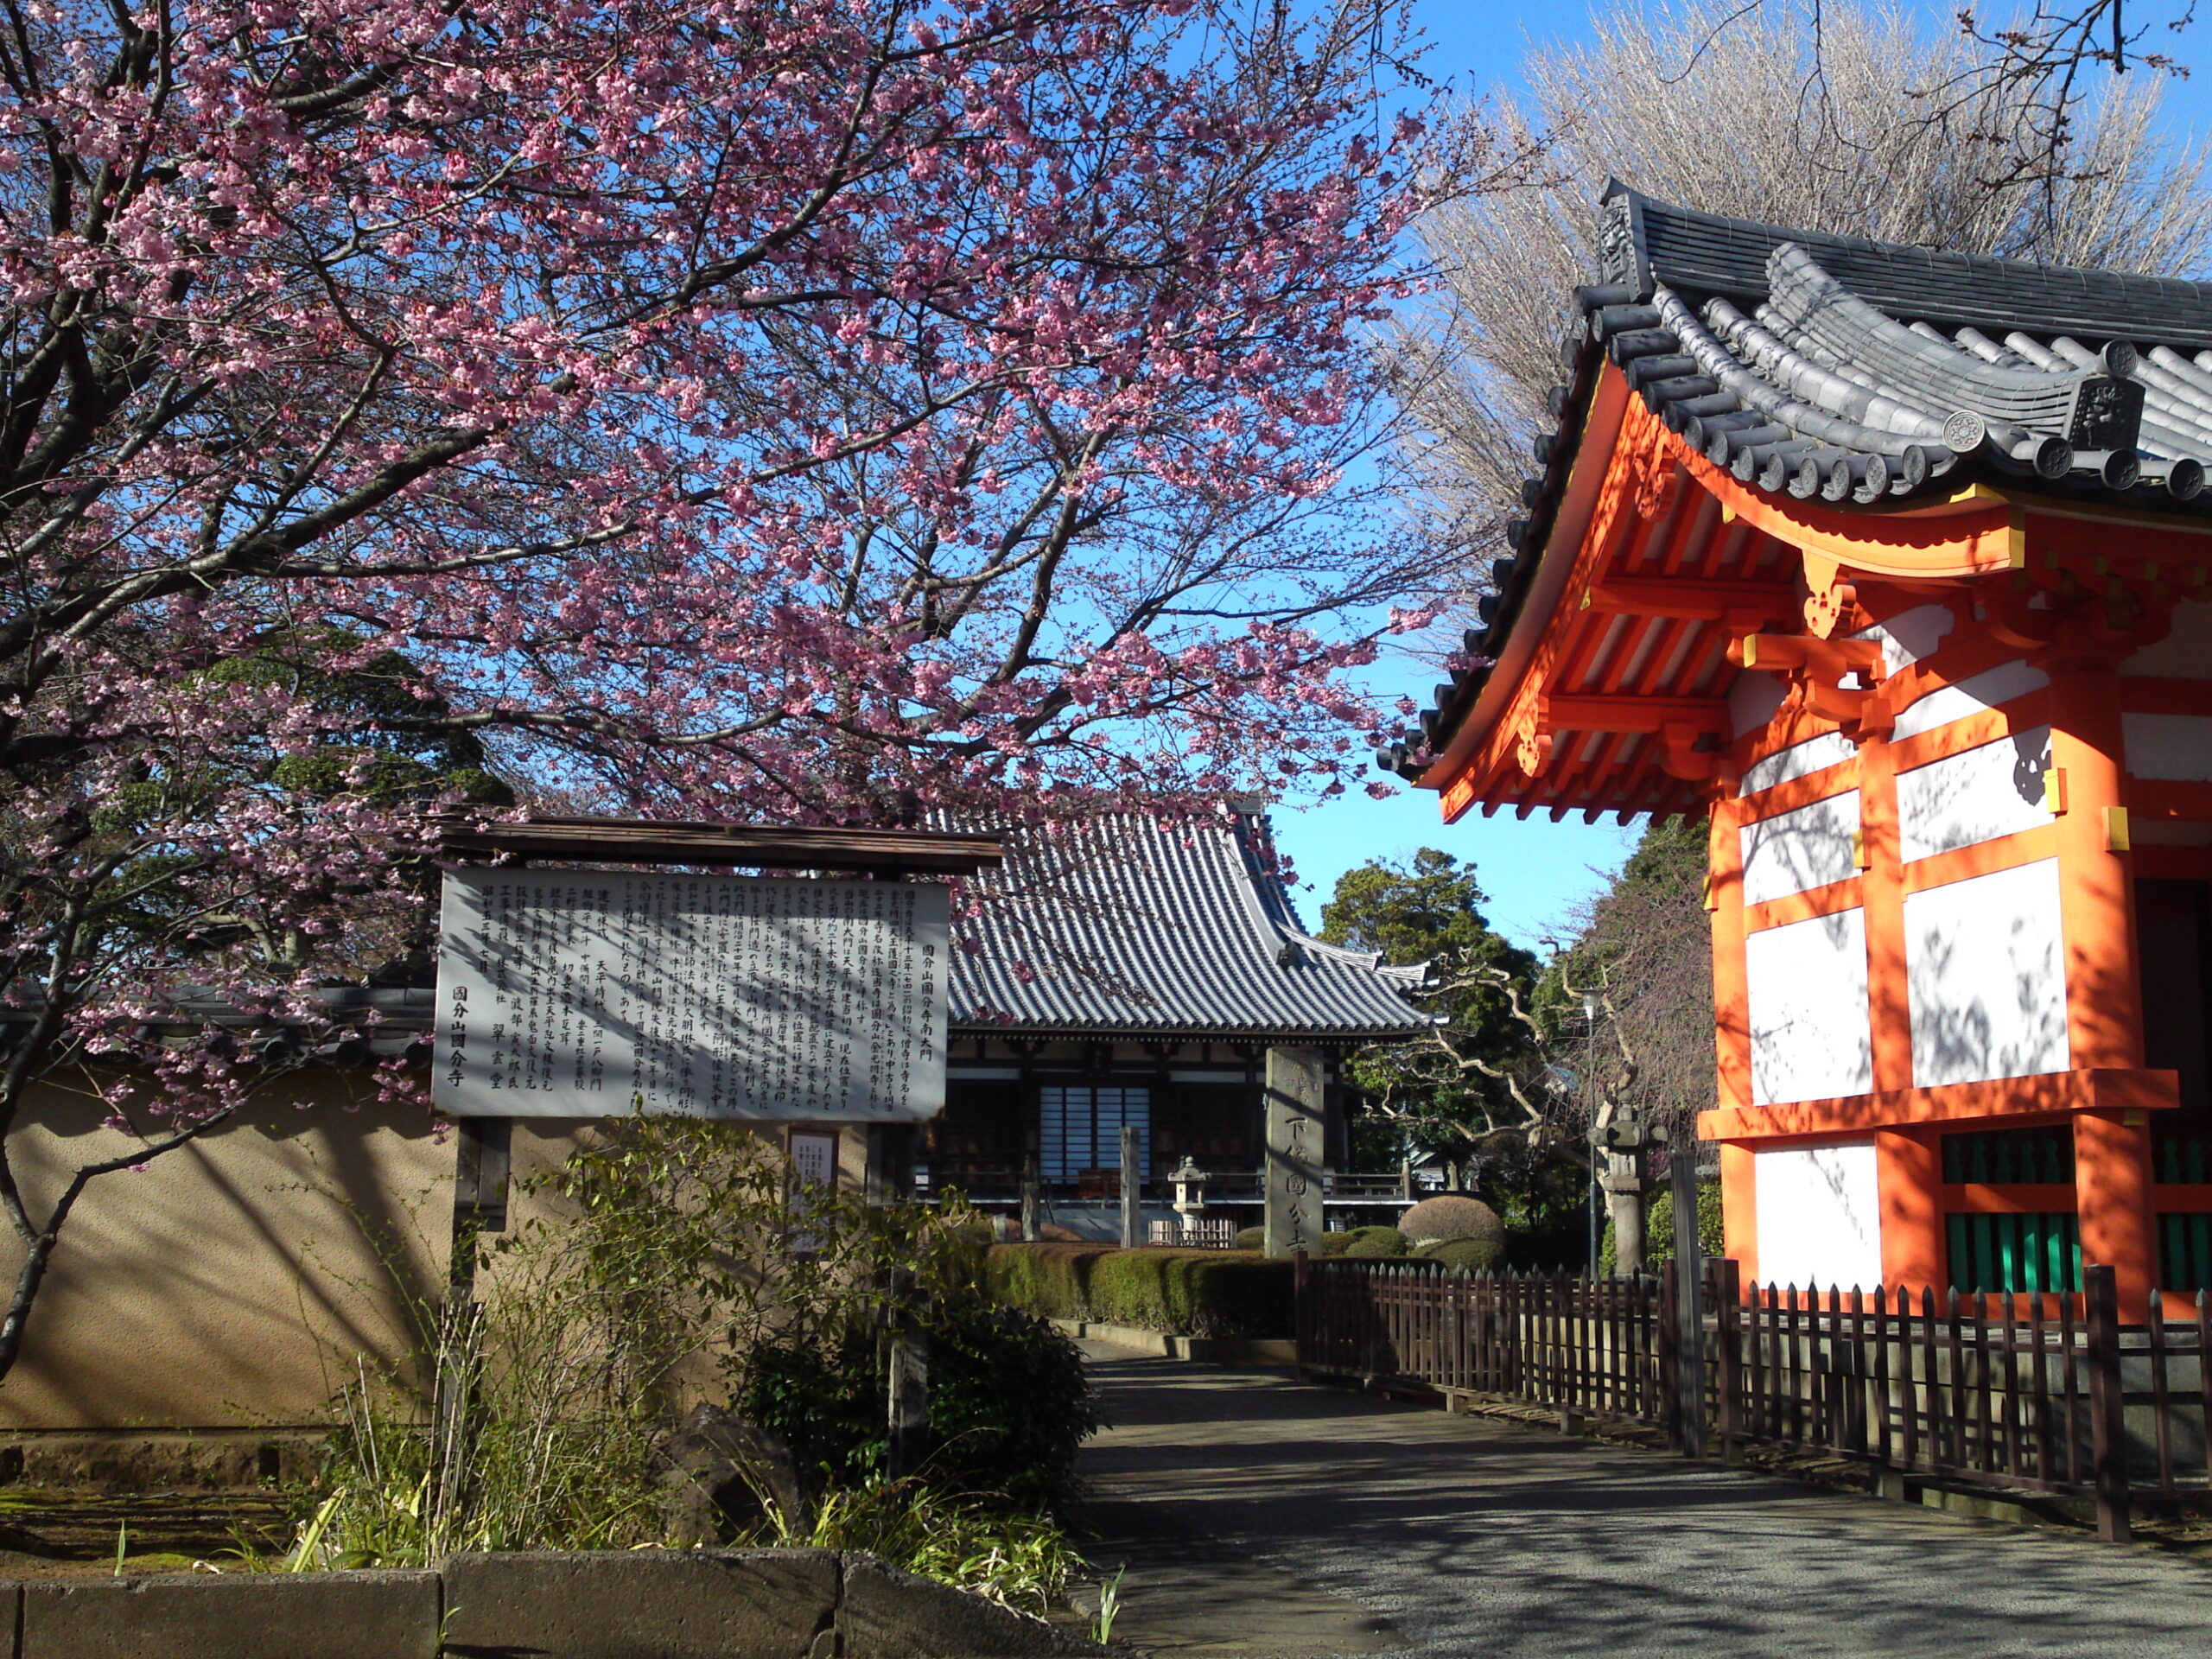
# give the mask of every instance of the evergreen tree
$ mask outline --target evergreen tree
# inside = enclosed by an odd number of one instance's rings
[[[1366,1097],[1370,1109],[1353,1123],[1357,1147],[1370,1156],[1390,1156],[1412,1148],[1463,1148],[1472,1136],[1525,1116],[1512,1097],[1507,1074],[1529,1052],[1533,1031],[1517,1010],[1538,973],[1537,959],[1491,929],[1481,908],[1487,902],[1472,867],[1440,850],[1423,848],[1408,860],[1372,861],[1340,876],[1332,899],[1323,908],[1320,937],[1329,943],[1377,953],[1391,965],[1431,964],[1433,989],[1424,1000],[1442,1023],[1422,1038],[1368,1050],[1351,1062],[1350,1078]]]

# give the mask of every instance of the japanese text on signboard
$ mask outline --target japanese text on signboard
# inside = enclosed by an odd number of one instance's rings
[[[444,884],[434,1103],[453,1115],[597,1116],[647,1113],[725,1117],[881,1120],[931,1116],[942,1106],[946,1010],[947,900],[943,887],[901,883],[483,868],[448,872]]]

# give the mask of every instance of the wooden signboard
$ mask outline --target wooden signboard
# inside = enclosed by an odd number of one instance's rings
[[[890,881],[760,879],[717,874],[474,868],[446,872],[442,924],[433,1103],[457,1116],[601,1116],[642,1113],[754,1120],[913,1122],[943,1108],[947,1009],[948,897],[942,886]]]

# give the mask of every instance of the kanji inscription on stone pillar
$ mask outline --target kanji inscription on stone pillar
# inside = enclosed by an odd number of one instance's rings
[[[1322,1228],[1325,1130],[1324,1056],[1319,1049],[1306,1047],[1272,1047],[1268,1051],[1265,1083],[1266,1166],[1264,1175],[1264,1244],[1268,1256],[1284,1256],[1300,1249],[1318,1249]]]

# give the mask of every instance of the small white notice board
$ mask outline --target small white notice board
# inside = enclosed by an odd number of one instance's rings
[[[642,1113],[747,1119],[884,1122],[927,1119],[944,1105],[949,904],[942,886],[892,882],[486,868],[451,870],[444,876],[433,1104],[453,1116],[606,1116]]]
[[[804,1184],[826,1187],[836,1185],[837,1174],[837,1136],[824,1133],[793,1132],[788,1138],[787,1154],[794,1179]]]

